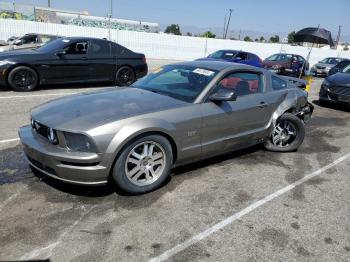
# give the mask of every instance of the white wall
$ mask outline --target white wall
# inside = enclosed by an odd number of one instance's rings
[[[185,60],[190,60],[202,57],[219,49],[224,49],[245,50],[257,54],[263,59],[282,50],[283,52],[299,54],[306,57],[309,51],[307,47],[294,46],[266,43],[259,43],[218,39],[211,39],[163,34],[148,33],[129,31],[111,30],[112,39],[136,52],[141,52],[145,54],[147,58]],[[5,40],[12,36],[20,36],[26,33],[40,33],[55,34],[67,36],[86,36],[102,38],[103,37],[108,37],[108,31],[107,29],[67,25],[5,19],[0,19],[0,39]],[[311,55],[310,60],[311,65],[324,58],[330,56],[338,56],[350,58],[350,51],[340,51],[321,48],[314,48]]]

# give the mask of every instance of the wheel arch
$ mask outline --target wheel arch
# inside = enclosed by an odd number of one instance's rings
[[[13,65],[6,70],[5,77],[6,84],[8,85],[8,78],[11,71],[18,67],[23,66],[27,67],[35,71],[37,75],[38,79],[38,83],[40,84],[40,74],[38,70],[33,66],[29,64],[25,63],[18,63],[17,65],[17,63]]]
[[[109,181],[112,175],[113,169],[113,168],[118,158],[125,148],[138,139],[145,136],[152,135],[158,135],[163,137],[167,139],[170,143],[173,155],[173,160],[172,164],[174,164],[177,158],[178,150],[177,145],[174,139],[168,132],[164,132],[163,130],[159,130],[153,129],[155,130],[144,130],[144,132],[139,132],[129,136],[128,139],[124,140],[122,144],[121,143],[112,155],[111,160],[111,164],[109,167],[109,172],[108,179]]]

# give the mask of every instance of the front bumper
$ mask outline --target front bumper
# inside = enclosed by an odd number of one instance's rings
[[[73,152],[55,145],[53,145],[47,140],[32,130],[31,126],[25,126],[19,129],[19,135],[27,161],[33,167],[48,176],[69,183],[83,185],[102,185],[107,183],[109,172],[107,161],[103,154],[80,152]]]
[[[318,69],[320,68],[313,68],[312,70],[312,74],[314,75],[327,76],[329,72],[330,69],[328,68]]]
[[[319,100],[322,101],[332,103],[337,103],[350,106],[350,95],[348,94],[339,94],[327,91],[322,88],[321,87],[319,94]]]

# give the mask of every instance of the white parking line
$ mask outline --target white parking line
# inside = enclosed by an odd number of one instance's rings
[[[321,168],[314,172],[305,176],[299,180],[277,191],[254,203],[242,210],[225,219],[204,231],[198,234],[170,249],[166,251],[162,254],[149,260],[149,262],[157,262],[166,260],[189,247],[194,244],[208,237],[214,233],[218,231],[224,227],[230,224],[259,207],[284,194],[296,187],[309,180],[321,174],[328,169],[329,169],[347,159],[350,157],[350,153],[349,153],[339,158],[330,164]]]
[[[63,93],[53,93],[45,94],[29,95],[24,95],[8,96],[4,96],[0,97],[0,99],[4,99],[19,98],[26,98],[37,97],[54,96],[61,96],[75,94],[80,93],[78,92],[67,92]]]
[[[0,140],[0,144],[3,143],[8,143],[12,142],[19,141],[19,138],[14,138],[12,139]]]

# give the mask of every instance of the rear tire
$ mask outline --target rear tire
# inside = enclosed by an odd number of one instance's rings
[[[157,135],[148,135],[137,139],[126,146],[118,157],[114,165],[112,176],[118,187],[128,193],[134,195],[146,193],[154,190],[160,187],[170,175],[171,166],[173,161],[172,147],[169,142],[165,137]]]
[[[119,68],[116,74],[116,84],[119,86],[128,86],[135,82],[136,78],[134,70],[131,67],[127,66],[121,66],[123,67]]]
[[[305,128],[304,124],[301,119],[294,115],[289,113],[284,113],[276,122],[276,124],[269,138],[265,143],[264,146],[267,150],[271,151],[280,152],[289,152],[296,151],[302,143],[304,139],[305,135]]]
[[[9,85],[13,90],[22,92],[26,92],[34,90],[38,85],[39,81],[39,79],[38,75],[32,68],[25,66],[19,66],[13,69],[12,69],[8,75],[7,81]]]

